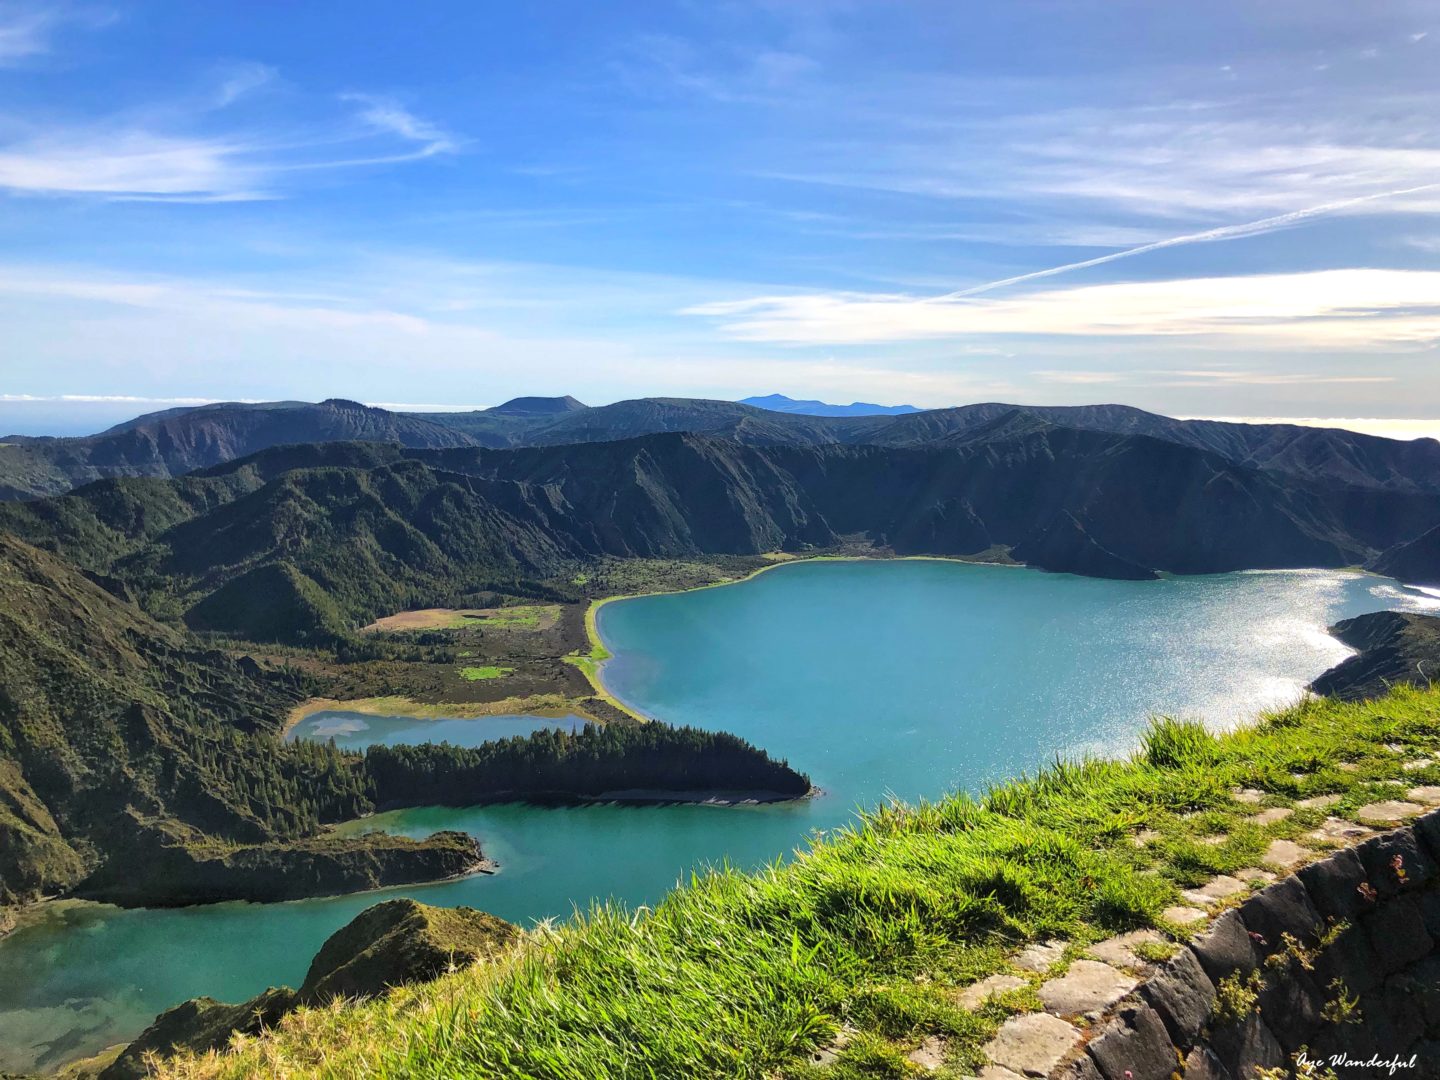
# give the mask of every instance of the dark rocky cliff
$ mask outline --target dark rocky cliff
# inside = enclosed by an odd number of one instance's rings
[[[1350,700],[1359,700],[1381,696],[1394,686],[1405,684],[1428,686],[1440,675],[1440,618],[1411,613],[1385,611],[1344,620],[1330,629],[1334,635],[1359,652],[1321,675],[1309,687],[1315,693]]]

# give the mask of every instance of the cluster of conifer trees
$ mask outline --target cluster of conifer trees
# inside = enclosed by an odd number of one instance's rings
[[[588,725],[578,732],[551,730],[467,748],[444,744],[370,747],[365,754],[365,768],[379,806],[435,804],[463,805],[512,799],[561,800],[593,797],[619,791],[764,791],[799,797],[809,791],[809,779],[732,734],[655,723]]]

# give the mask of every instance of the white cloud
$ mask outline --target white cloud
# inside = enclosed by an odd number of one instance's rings
[[[21,193],[83,195],[160,200],[221,201],[263,198],[264,170],[246,160],[252,151],[245,144],[227,140],[165,136],[141,130],[76,130],[61,134],[41,136],[0,148],[0,187]]]
[[[1261,424],[1291,424],[1300,426],[1324,428],[1338,428],[1393,439],[1411,440],[1421,438],[1440,438],[1440,419],[1351,418],[1341,417],[1232,416],[1197,416],[1180,419],[1213,420],[1223,422]]]
[[[342,100],[363,105],[359,115],[360,120],[377,132],[394,135],[408,141],[423,144],[422,154],[427,155],[454,150],[457,144],[453,137],[438,126],[417,116],[392,99],[369,94],[349,93],[341,96]]]
[[[223,400],[235,400],[212,397],[154,397],[127,395],[85,394],[37,395],[0,393],[0,403],[13,404],[35,403],[40,404],[65,403],[88,404],[102,403],[151,405],[158,404],[178,406],[207,404]]]
[[[1215,336],[1264,344],[1360,347],[1381,344],[1427,345],[1440,339],[1440,272],[1359,268],[1351,269],[1103,284],[1039,292],[1013,299],[923,298],[901,295],[838,293],[761,296],[692,306],[682,313],[714,319],[722,332],[739,340],[793,344],[857,344],[985,335],[1144,336]]]

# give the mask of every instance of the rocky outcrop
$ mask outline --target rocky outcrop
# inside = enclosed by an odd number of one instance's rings
[[[1155,580],[1158,575],[1151,569],[1117,555],[1094,540],[1072,513],[1066,512],[1059,515],[1054,522],[1029,539],[1014,547],[1011,553],[1013,557],[1035,567],[1052,571],[1073,573],[1094,577],[1127,580]]]
[[[1386,551],[1373,562],[1370,568],[1378,573],[1395,578],[1408,584],[1426,586],[1440,586],[1440,525],[1414,539]]]
[[[255,1034],[276,1024],[297,1002],[295,991],[283,987],[269,989],[242,1004],[226,1004],[207,997],[191,999],[164,1012],[100,1074],[101,1080],[138,1080],[150,1074],[145,1060],[151,1055],[162,1056],[184,1050],[199,1053],[224,1047],[234,1034]]]
[[[464,907],[454,909],[431,907],[409,899],[393,899],[367,909],[326,941],[312,962],[298,995],[304,1003],[320,1003],[339,997],[351,998],[373,996],[393,986],[433,979],[448,971],[497,957],[515,945],[522,933],[512,924],[487,913]]]
[[[206,997],[192,999],[165,1011],[100,1074],[101,1080],[139,1080],[147,1074],[146,1056],[165,1056],[181,1050],[200,1053],[225,1046],[236,1033],[253,1034],[273,1026],[298,1005],[320,1004],[339,997],[356,999],[376,996],[395,986],[431,980],[446,972],[496,959],[515,946],[523,935],[517,927],[485,912],[467,908],[446,909],[427,906],[410,899],[397,899],[371,906],[329,938],[315,957],[300,990],[273,988],[242,1004],[225,1004]]]
[[[1406,684],[1429,686],[1440,673],[1440,618],[1396,611],[1384,611],[1344,620],[1331,628],[1331,633],[1359,652],[1324,673],[1309,685],[1313,692],[1346,700],[1360,700],[1382,696],[1395,686]]]

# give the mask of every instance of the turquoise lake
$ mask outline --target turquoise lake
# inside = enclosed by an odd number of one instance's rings
[[[322,940],[361,910],[387,895],[412,895],[430,904],[477,906],[516,921],[568,914],[598,898],[653,904],[692,866],[724,860],[748,867],[787,853],[811,833],[851,821],[854,809],[895,795],[909,800],[982,785],[1040,767],[1058,754],[1121,754],[1131,748],[1151,713],[1193,716],[1223,728],[1297,697],[1305,683],[1349,653],[1324,630],[1340,618],[1386,608],[1440,609],[1440,601],[1378,577],[1325,571],[1263,572],[1125,582],[935,561],[816,563],[780,568],[733,586],[607,604],[598,625],[613,654],[602,675],[614,694],[652,717],[736,732],[809,773],[825,794],[809,802],[759,807],[422,808],[382,815],[358,825],[417,836],[451,827],[475,834],[501,872],[438,885],[276,905],[227,904],[185,909],[128,911],[68,901],[40,908],[0,946],[0,1071],[45,1068],[132,1036],[167,1006],[200,994],[237,1002],[272,984],[298,984]],[[346,746],[375,741],[479,741],[566,722],[519,717],[440,721],[330,713],[309,718],[312,734],[328,728]]]

